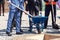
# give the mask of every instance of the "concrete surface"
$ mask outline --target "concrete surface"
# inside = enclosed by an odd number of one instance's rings
[[[21,25],[24,32],[22,35],[16,35],[15,32],[16,34],[15,30],[13,30],[12,35],[13,36],[7,36],[5,32],[7,27],[8,14],[8,12],[4,14],[6,15],[4,16],[0,16],[0,40],[43,40],[46,33],[47,34],[56,34],[57,36],[57,33],[60,37],[60,28],[59,30],[53,29],[51,29],[53,28],[48,26],[48,27],[49,28],[45,29],[44,30],[41,34],[37,34],[36,35],[37,31],[36,29],[33,29],[34,32],[32,33],[28,32],[29,27],[28,29],[29,25],[29,21],[28,23],[29,20],[27,15],[23,14],[22,19],[22,25]],[[50,25],[51,27],[51,16],[50,14],[49,19],[48,25]],[[60,19],[58,18],[57,17],[57,22],[56,22],[60,27]],[[57,16],[60,16],[60,10],[57,11]],[[44,17],[44,13],[43,11],[43,15]],[[14,27],[14,29],[15,29],[15,28]]]

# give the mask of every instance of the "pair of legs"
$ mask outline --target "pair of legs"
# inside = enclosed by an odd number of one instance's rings
[[[20,16],[21,12],[20,14],[21,11],[16,8],[13,9],[10,9],[8,21],[7,26],[6,32],[8,35],[11,31],[13,18],[15,17],[16,25],[16,33],[21,33],[21,28],[20,21],[21,23]]]
[[[56,21],[56,5],[53,5],[53,9],[52,11],[52,6],[50,5],[45,5],[45,15],[47,18],[44,24],[44,27],[47,28],[48,20],[48,18],[51,10],[52,20],[52,26],[53,26]],[[54,13],[53,11],[54,9]],[[54,15],[54,16],[53,17],[53,15]],[[54,21],[55,19],[55,22]]]
[[[1,3],[0,6],[0,17],[1,15],[1,10],[3,13],[3,17],[4,15],[4,3]],[[2,7],[2,11],[1,9]]]
[[[14,16],[12,23],[12,28],[15,27],[16,27],[16,23],[15,18]],[[21,24],[22,14],[22,10],[21,12],[20,17],[20,26]]]
[[[29,13],[33,16],[35,13],[35,16],[39,15],[39,12],[35,10],[35,11],[30,10]],[[32,20],[30,20],[30,15],[29,18],[29,23],[30,27],[29,31],[32,32],[32,27],[33,29],[32,25],[33,27],[32,22]],[[40,32],[40,28],[38,23],[37,22],[36,27],[38,31],[39,34]]]

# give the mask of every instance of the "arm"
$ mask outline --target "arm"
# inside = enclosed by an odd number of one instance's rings
[[[48,2],[48,0],[44,0],[44,2]]]
[[[54,0],[56,2],[59,0]]]
[[[11,2],[11,0],[6,0],[9,2]]]
[[[11,0],[7,0],[7,3],[10,4],[9,2],[11,2]]]

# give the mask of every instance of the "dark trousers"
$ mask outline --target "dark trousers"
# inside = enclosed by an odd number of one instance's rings
[[[4,15],[4,3],[1,3],[0,6],[0,17],[1,15],[1,9],[2,7],[3,17]]]
[[[39,4],[40,10],[41,12],[42,10],[42,0],[40,0],[40,6]]]
[[[52,22],[52,27],[54,23],[54,19],[56,23],[56,5],[53,6],[54,13],[53,14],[52,7],[51,5],[45,5],[45,15],[47,18],[44,24],[44,25],[46,29],[48,22],[48,18],[51,10]],[[53,17],[53,15],[54,15],[54,16]]]
[[[30,10],[29,12],[31,15],[35,15],[35,16],[39,15],[39,12],[35,10],[35,11]],[[32,20],[30,20],[30,16],[29,15],[29,20],[30,30],[32,30]]]

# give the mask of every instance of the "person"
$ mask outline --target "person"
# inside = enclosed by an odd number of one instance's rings
[[[39,9],[38,5],[39,5],[37,1],[38,0],[26,0],[27,5],[26,6],[26,11],[29,11],[29,14],[33,15],[31,16],[35,16],[39,15]],[[29,15],[29,26],[30,26],[28,31],[32,32],[32,28],[33,24],[32,26],[32,21],[30,20],[31,18]],[[36,27],[38,31],[38,34],[41,33],[40,30],[40,28],[38,27]]]
[[[60,0],[58,0],[57,4],[60,9]]]
[[[21,10],[20,10],[14,6],[10,4],[10,2],[16,5],[16,6],[19,6],[22,10],[24,10],[23,3],[24,3],[24,0],[8,0],[8,2],[10,5],[9,5],[9,9],[11,10],[9,11],[9,18],[8,18],[7,29],[6,29],[6,33],[9,36],[13,35],[11,34],[12,22],[13,21],[13,17],[15,20],[16,21],[16,34],[22,34],[23,33],[21,29],[21,25],[20,22],[22,21],[20,19],[21,19],[20,16],[21,16]],[[15,17],[15,18],[14,17]]]
[[[1,15],[1,10],[3,13],[3,17],[4,15],[4,8],[5,0],[0,0],[0,17]],[[2,11],[1,9],[2,7]]]
[[[52,19],[52,27],[55,29],[59,29],[58,25],[56,24],[55,26],[56,20],[56,2],[59,0],[44,0],[45,4],[45,15],[47,18],[44,24],[44,27],[47,28],[48,19],[49,15],[50,10],[51,11]],[[52,7],[53,5],[53,9],[52,11]],[[52,5],[52,3],[53,3],[53,4]],[[54,15],[54,16],[53,17],[53,15]],[[54,22],[54,20],[55,20],[55,21]]]
[[[40,13],[41,15],[42,13],[42,0],[38,0],[38,5]]]

